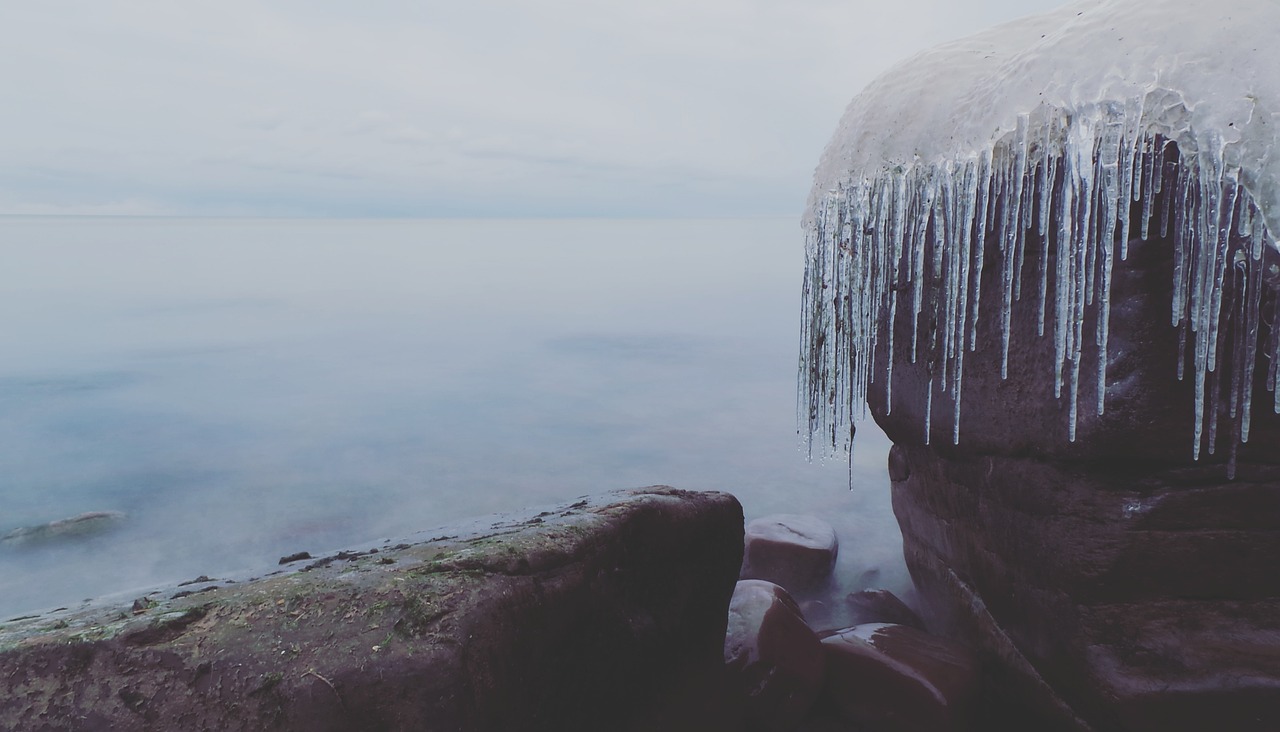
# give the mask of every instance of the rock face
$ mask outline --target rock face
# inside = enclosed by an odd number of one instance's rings
[[[572,505],[451,529],[450,536],[342,553],[234,585],[209,579],[118,606],[62,612],[0,624],[0,729],[457,730],[715,729],[725,710],[718,707],[726,611],[741,561],[743,512],[733,496],[657,487],[584,499]],[[706,694],[671,688],[691,684]]]
[[[880,389],[870,390],[872,415],[896,444],[889,458],[895,511],[902,529],[906,556],[930,629],[968,639],[982,648],[1000,704],[1022,707],[1030,728],[1121,730],[1280,730],[1280,493],[1280,427],[1263,382],[1265,364],[1258,368],[1251,437],[1239,451],[1236,478],[1228,481],[1224,463],[1232,437],[1220,436],[1218,453],[1191,460],[1193,380],[1177,380],[1178,333],[1168,323],[1174,247],[1153,230],[1151,241],[1131,240],[1129,259],[1115,263],[1105,415],[1095,416],[1093,378],[1082,378],[1077,440],[1067,440],[1067,401],[1053,399],[1053,336],[1037,337],[1035,304],[1014,303],[1008,380],[1000,380],[998,316],[983,312],[976,351],[966,356],[960,444],[951,445],[951,404],[938,393],[932,400],[932,445],[923,441],[930,373],[906,354],[896,353],[891,406]],[[982,287],[998,291],[1000,253],[989,237]],[[1030,233],[1025,277],[1034,282],[1043,242]],[[909,318],[899,318],[896,340],[910,343]],[[1085,334],[1097,317],[1096,302],[1085,309]],[[1097,355],[1087,342],[1082,372],[1087,373]],[[1224,436],[1231,422],[1225,397],[1220,405]],[[1231,374],[1228,353],[1221,373]],[[876,359],[889,358],[882,343]]]

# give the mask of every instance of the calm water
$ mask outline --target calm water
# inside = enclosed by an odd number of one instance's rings
[[[794,411],[802,247],[795,220],[669,221],[320,221],[0,217],[0,533],[89,511],[122,511],[128,516],[114,532],[65,544],[0,548],[0,617],[203,574],[274,564],[279,555],[404,535],[466,516],[564,500],[587,493],[659,483],[733,492],[751,517],[778,511],[814,511],[838,524],[849,582],[905,588],[900,541],[889,511],[884,436],[860,429],[852,493],[843,460],[809,464],[799,450]]]

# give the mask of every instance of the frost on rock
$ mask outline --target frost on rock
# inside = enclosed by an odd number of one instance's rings
[[[1230,450],[1248,440],[1255,368],[1266,369],[1270,407],[1280,411],[1280,338],[1263,339],[1262,322],[1273,322],[1280,260],[1273,231],[1280,231],[1280,127],[1270,106],[1280,104],[1280,68],[1270,54],[1280,34],[1280,4],[1271,0],[1223,0],[1208,6],[1183,0],[1086,0],[922,53],[877,79],[852,101],[819,165],[804,222],[807,240],[799,411],[811,443],[847,450],[854,420],[863,416],[869,384],[892,392],[892,361],[874,363],[879,338],[890,354],[926,360],[932,378],[922,430],[928,442],[933,391],[956,403],[948,437],[958,444],[966,351],[974,351],[979,318],[997,319],[1006,377],[1011,308],[1036,308],[1041,336],[1053,339],[1055,395],[1067,403],[1071,441],[1080,409],[1104,410],[1112,269],[1132,238],[1158,235],[1173,242],[1175,267],[1170,319],[1184,345],[1177,372],[1195,383],[1193,456],[1218,449],[1218,398],[1231,418]],[[1079,386],[1085,378],[1097,380],[1097,403],[1079,404]],[[911,343],[893,343],[894,328],[904,317],[910,321]],[[981,288],[983,267],[999,272],[995,290]],[[1025,250],[1029,235],[1044,240],[1044,257]],[[1096,327],[1084,328],[1086,306],[1097,308]],[[1082,349],[1090,338],[1098,356],[1083,364]]]

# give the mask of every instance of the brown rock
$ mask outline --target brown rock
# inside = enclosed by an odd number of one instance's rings
[[[880,623],[857,626],[823,639],[822,643],[827,655],[827,672],[823,695],[848,721],[860,723],[880,732],[957,732],[969,729],[979,684],[978,665],[973,655],[963,646],[906,626]]]
[[[449,536],[366,552],[347,552],[338,560],[174,599],[167,590],[132,614],[129,604],[64,611],[0,625],[0,729],[241,730],[381,730],[474,731],[710,729],[729,697],[719,693],[727,605],[741,560],[742,510],[733,496],[656,487],[592,497],[541,515],[514,515],[449,529]],[[678,713],[664,719],[651,712],[678,703]]]
[[[776,514],[753,520],[747,524],[745,532],[745,548],[742,578],[765,580],[779,585],[794,593],[819,589],[829,581],[838,553],[838,540],[831,525],[815,517],[795,514]]]
[[[775,732],[795,729],[821,691],[824,668],[824,654],[818,638],[806,623],[796,603],[781,586],[761,580],[742,580],[737,583],[730,604],[723,658],[731,674],[737,679],[745,699],[749,729]]]
[[[1052,335],[1038,336],[1038,309],[1025,296],[1011,311],[1008,378],[1002,379],[1000,318],[979,316],[976,349],[966,355],[959,444],[948,439],[955,411],[952,402],[929,388],[937,376],[903,350],[889,355],[886,343],[910,343],[910,319],[898,319],[895,338],[881,337],[874,361],[893,364],[892,404],[880,388],[867,394],[872,415],[895,444],[889,458],[894,507],[924,619],[934,631],[971,642],[988,668],[990,708],[1019,715],[1015,728],[1141,732],[1280,729],[1280,536],[1280,416],[1273,412],[1263,357],[1255,373],[1249,442],[1238,447],[1234,480],[1226,472],[1240,418],[1229,410],[1234,330],[1230,325],[1220,342],[1218,377],[1210,373],[1206,393],[1219,392],[1217,452],[1192,460],[1194,377],[1178,378],[1179,333],[1170,323],[1175,246],[1153,226],[1148,240],[1130,239],[1127,259],[1114,261],[1104,414],[1096,414],[1098,346],[1091,338],[1084,345],[1076,440],[1068,440],[1069,399],[1054,399],[1055,350]],[[1023,278],[1057,267],[1058,242],[1028,232]],[[981,290],[999,292],[1004,260],[997,237],[988,231]],[[1226,277],[1223,310],[1242,305],[1239,278]],[[1189,173],[1171,145],[1166,180]],[[1096,301],[1084,309],[1083,331],[1091,334],[1101,313]],[[1162,198],[1155,208],[1156,219],[1181,217]],[[1130,231],[1141,231],[1141,206],[1133,206]],[[1264,267],[1280,265],[1276,252],[1264,247]],[[1262,294],[1263,313],[1276,306],[1277,294]],[[932,441],[923,440],[926,413],[932,417]],[[1230,251],[1242,245],[1237,232],[1231,232]]]

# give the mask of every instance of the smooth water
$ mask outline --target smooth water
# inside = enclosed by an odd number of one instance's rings
[[[885,473],[886,440],[869,425],[859,433],[852,492],[845,463],[809,464],[798,446],[795,404],[803,249],[795,220],[341,221],[9,217],[0,225],[0,533],[91,511],[123,511],[128,517],[113,531],[61,543],[0,547],[0,617],[166,582],[273,564],[278,556],[409,534],[467,516],[571,499],[586,493],[656,484],[733,492],[750,517],[780,511],[817,513],[838,525],[845,569],[868,583],[900,590],[908,586]]]

